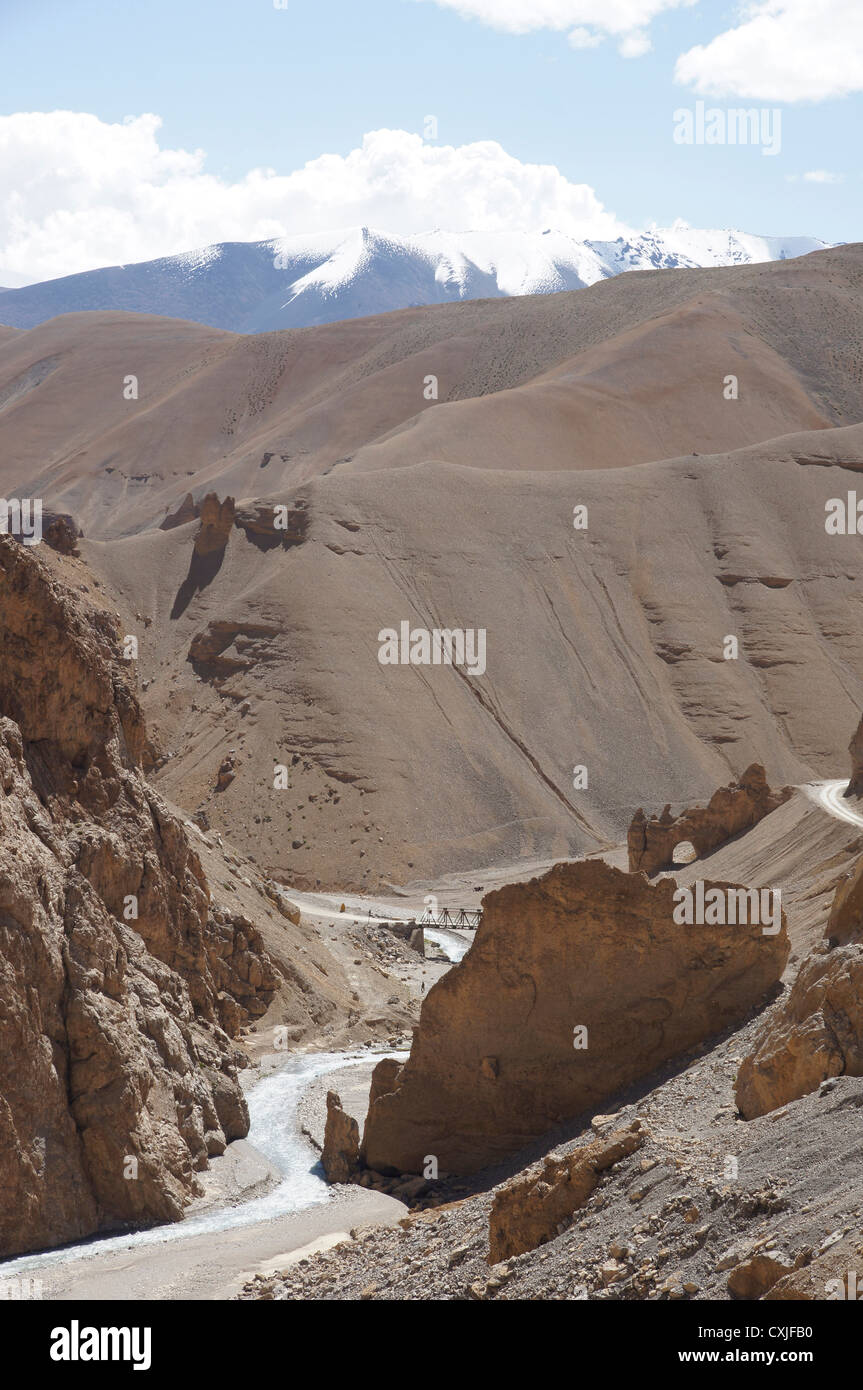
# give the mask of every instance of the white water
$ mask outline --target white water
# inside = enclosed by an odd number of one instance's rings
[[[301,1094],[312,1081],[337,1069],[366,1062],[373,1054],[368,1050],[346,1053],[319,1053],[286,1058],[284,1064],[255,1083],[247,1094],[251,1123],[247,1139],[281,1172],[283,1181],[269,1193],[238,1206],[215,1208],[187,1220],[118,1236],[97,1239],[36,1255],[29,1254],[0,1264],[0,1279],[26,1270],[34,1271],[52,1264],[71,1261],[99,1253],[176,1240],[195,1235],[241,1227],[271,1220],[329,1200],[330,1191],[315,1153],[301,1132],[297,1119],[297,1107]],[[404,1060],[408,1053],[386,1053]]]
[[[472,942],[464,939],[453,932],[442,929],[423,927],[425,936],[438,945],[451,962],[456,963],[460,962],[468,952]]]

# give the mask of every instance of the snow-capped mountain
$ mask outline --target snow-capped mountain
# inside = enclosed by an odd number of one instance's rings
[[[385,235],[366,228],[250,243],[224,243],[194,252],[131,265],[109,267],[0,292],[0,323],[25,329],[58,315],[85,310],[121,310],[176,317],[244,333],[301,327],[424,305],[469,299],[545,293],[581,288],[607,277],[634,270],[732,265],[791,258],[829,245],[813,237],[762,237],[734,231],[705,231],[677,225],[607,241],[580,241],[562,232],[527,233],[434,231],[414,236]]]

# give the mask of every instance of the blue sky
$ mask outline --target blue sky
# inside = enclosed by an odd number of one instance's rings
[[[438,117],[438,145],[462,146],[492,140],[523,164],[554,165],[568,182],[590,185],[604,208],[629,226],[668,225],[680,217],[696,227],[735,227],[758,233],[818,235],[829,241],[860,238],[860,92],[800,102],[774,98],[797,91],[792,61],[755,96],[763,65],[750,57],[744,96],[729,90],[727,75],[697,84],[674,81],[678,56],[740,24],[737,7],[712,0],[663,11],[669,0],[543,0],[547,15],[600,17],[587,40],[597,46],[577,48],[567,38],[574,25],[513,33],[459,12],[453,0],[293,0],[282,10],[270,0],[147,0],[144,6],[113,0],[4,0],[0,23],[4,76],[0,116],[61,110],[90,113],[108,125],[150,112],[162,118],[157,141],[162,150],[205,151],[204,171],[230,184],[254,169],[266,166],[285,176],[324,154],[348,156],[367,132],[383,128],[421,133],[426,115]],[[763,106],[782,109],[782,149],[772,158],[756,147],[679,145],[673,141],[673,112],[694,105],[700,95],[709,107]],[[657,16],[642,29],[653,46],[641,57],[620,56],[620,33],[602,29],[602,13],[627,6]],[[53,207],[43,178],[38,207],[25,213],[36,221],[63,213],[62,188]],[[809,0],[810,7],[834,6],[842,20],[861,0]],[[466,14],[494,15],[492,0],[462,0]],[[516,17],[522,0],[500,0]],[[3,226],[0,218],[0,272],[4,267]],[[771,0],[798,9],[807,0]],[[61,144],[56,157],[61,166],[69,154]],[[6,142],[21,139],[20,122]]]

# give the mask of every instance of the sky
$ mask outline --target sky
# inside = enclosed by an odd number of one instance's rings
[[[559,229],[584,238],[677,223],[774,235],[813,235],[830,242],[860,239],[863,78],[863,0],[386,0],[64,0],[0,0],[0,286],[189,250],[221,240],[251,240],[366,224],[382,231]],[[726,115],[731,108],[757,111],[758,141],[729,143]],[[696,143],[698,103],[710,128],[708,142]]]

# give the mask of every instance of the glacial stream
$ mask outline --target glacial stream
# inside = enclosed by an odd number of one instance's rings
[[[423,928],[425,936],[439,947],[451,962],[458,963],[463,959],[472,944],[471,940],[462,938],[456,933],[443,929],[426,927]]]
[[[25,1272],[36,1274],[41,1268],[97,1254],[175,1240],[267,1222],[330,1200],[330,1192],[315,1154],[300,1128],[296,1110],[302,1093],[314,1080],[338,1069],[367,1062],[373,1054],[368,1050],[339,1053],[320,1053],[287,1057],[282,1065],[253,1082],[247,1092],[251,1126],[246,1140],[267,1157],[282,1176],[282,1181],[267,1194],[238,1205],[216,1207],[182,1221],[115,1236],[91,1238],[83,1242],[38,1254],[27,1254],[0,1264],[0,1280]],[[387,1052],[403,1061],[408,1053]]]

